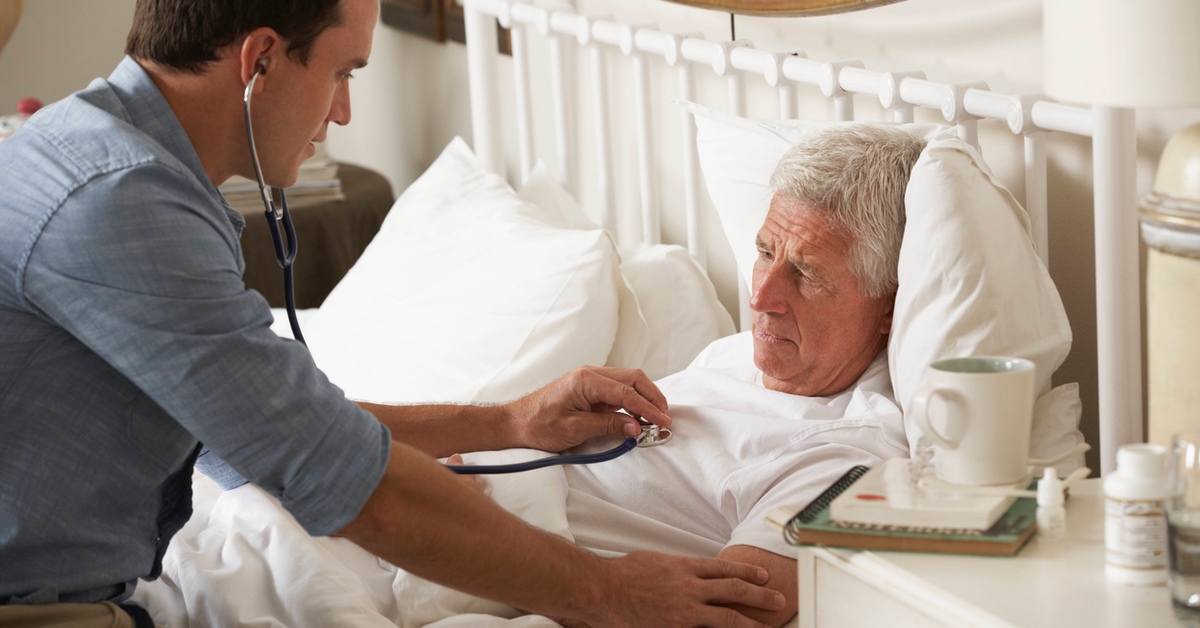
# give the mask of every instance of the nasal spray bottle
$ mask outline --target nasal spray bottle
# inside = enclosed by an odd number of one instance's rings
[[[1066,516],[1064,504],[1064,494],[1063,481],[1058,477],[1055,467],[1047,467],[1037,486],[1037,504],[1036,515],[1038,538],[1043,541],[1056,541],[1062,539],[1066,533]]]
[[[1167,453],[1163,446],[1151,444],[1133,444],[1120,447],[1117,453],[1117,468],[1104,477],[1106,574],[1109,579],[1126,584],[1148,586],[1166,584],[1167,530],[1164,506],[1167,490],[1166,471]]]

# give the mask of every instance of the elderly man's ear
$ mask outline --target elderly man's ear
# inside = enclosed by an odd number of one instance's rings
[[[880,333],[883,335],[887,335],[891,332],[893,320],[894,308],[894,302],[889,304],[881,320],[880,327]]]

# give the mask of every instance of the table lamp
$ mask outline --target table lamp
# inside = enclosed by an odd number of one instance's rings
[[[1045,89],[1048,95],[1062,101],[1125,109],[1200,106],[1200,0],[1044,0]],[[1167,446],[1172,434],[1200,419],[1200,250],[1200,123],[1182,131],[1170,140],[1160,160],[1152,192],[1140,204],[1141,235],[1148,248],[1146,275],[1149,441]],[[1125,210],[1132,216],[1133,206]]]
[[[14,31],[23,9],[23,0],[0,0],[0,53],[2,51]]]

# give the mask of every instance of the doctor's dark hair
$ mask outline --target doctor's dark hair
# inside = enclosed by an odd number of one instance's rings
[[[862,295],[871,298],[894,296],[898,283],[898,259],[905,222],[904,196],[911,171],[926,143],[921,137],[895,126],[857,123],[834,125],[813,130],[802,137],[781,159],[769,181],[772,194],[790,198],[823,213],[833,228],[843,229],[850,235],[849,268],[859,282]]]
[[[341,0],[137,0],[132,27],[127,38],[125,54],[184,72],[199,73],[210,63],[217,60],[219,52],[259,27],[271,27],[286,41],[288,55],[302,63],[307,63],[315,40],[321,32],[342,22]]]

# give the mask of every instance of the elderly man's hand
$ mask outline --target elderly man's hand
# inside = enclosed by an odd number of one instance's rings
[[[504,406],[511,416],[514,432],[523,446],[555,452],[564,450],[596,436],[635,436],[641,432],[636,416],[663,427],[671,424],[666,398],[641,370],[590,366],[574,370],[543,388]]]

